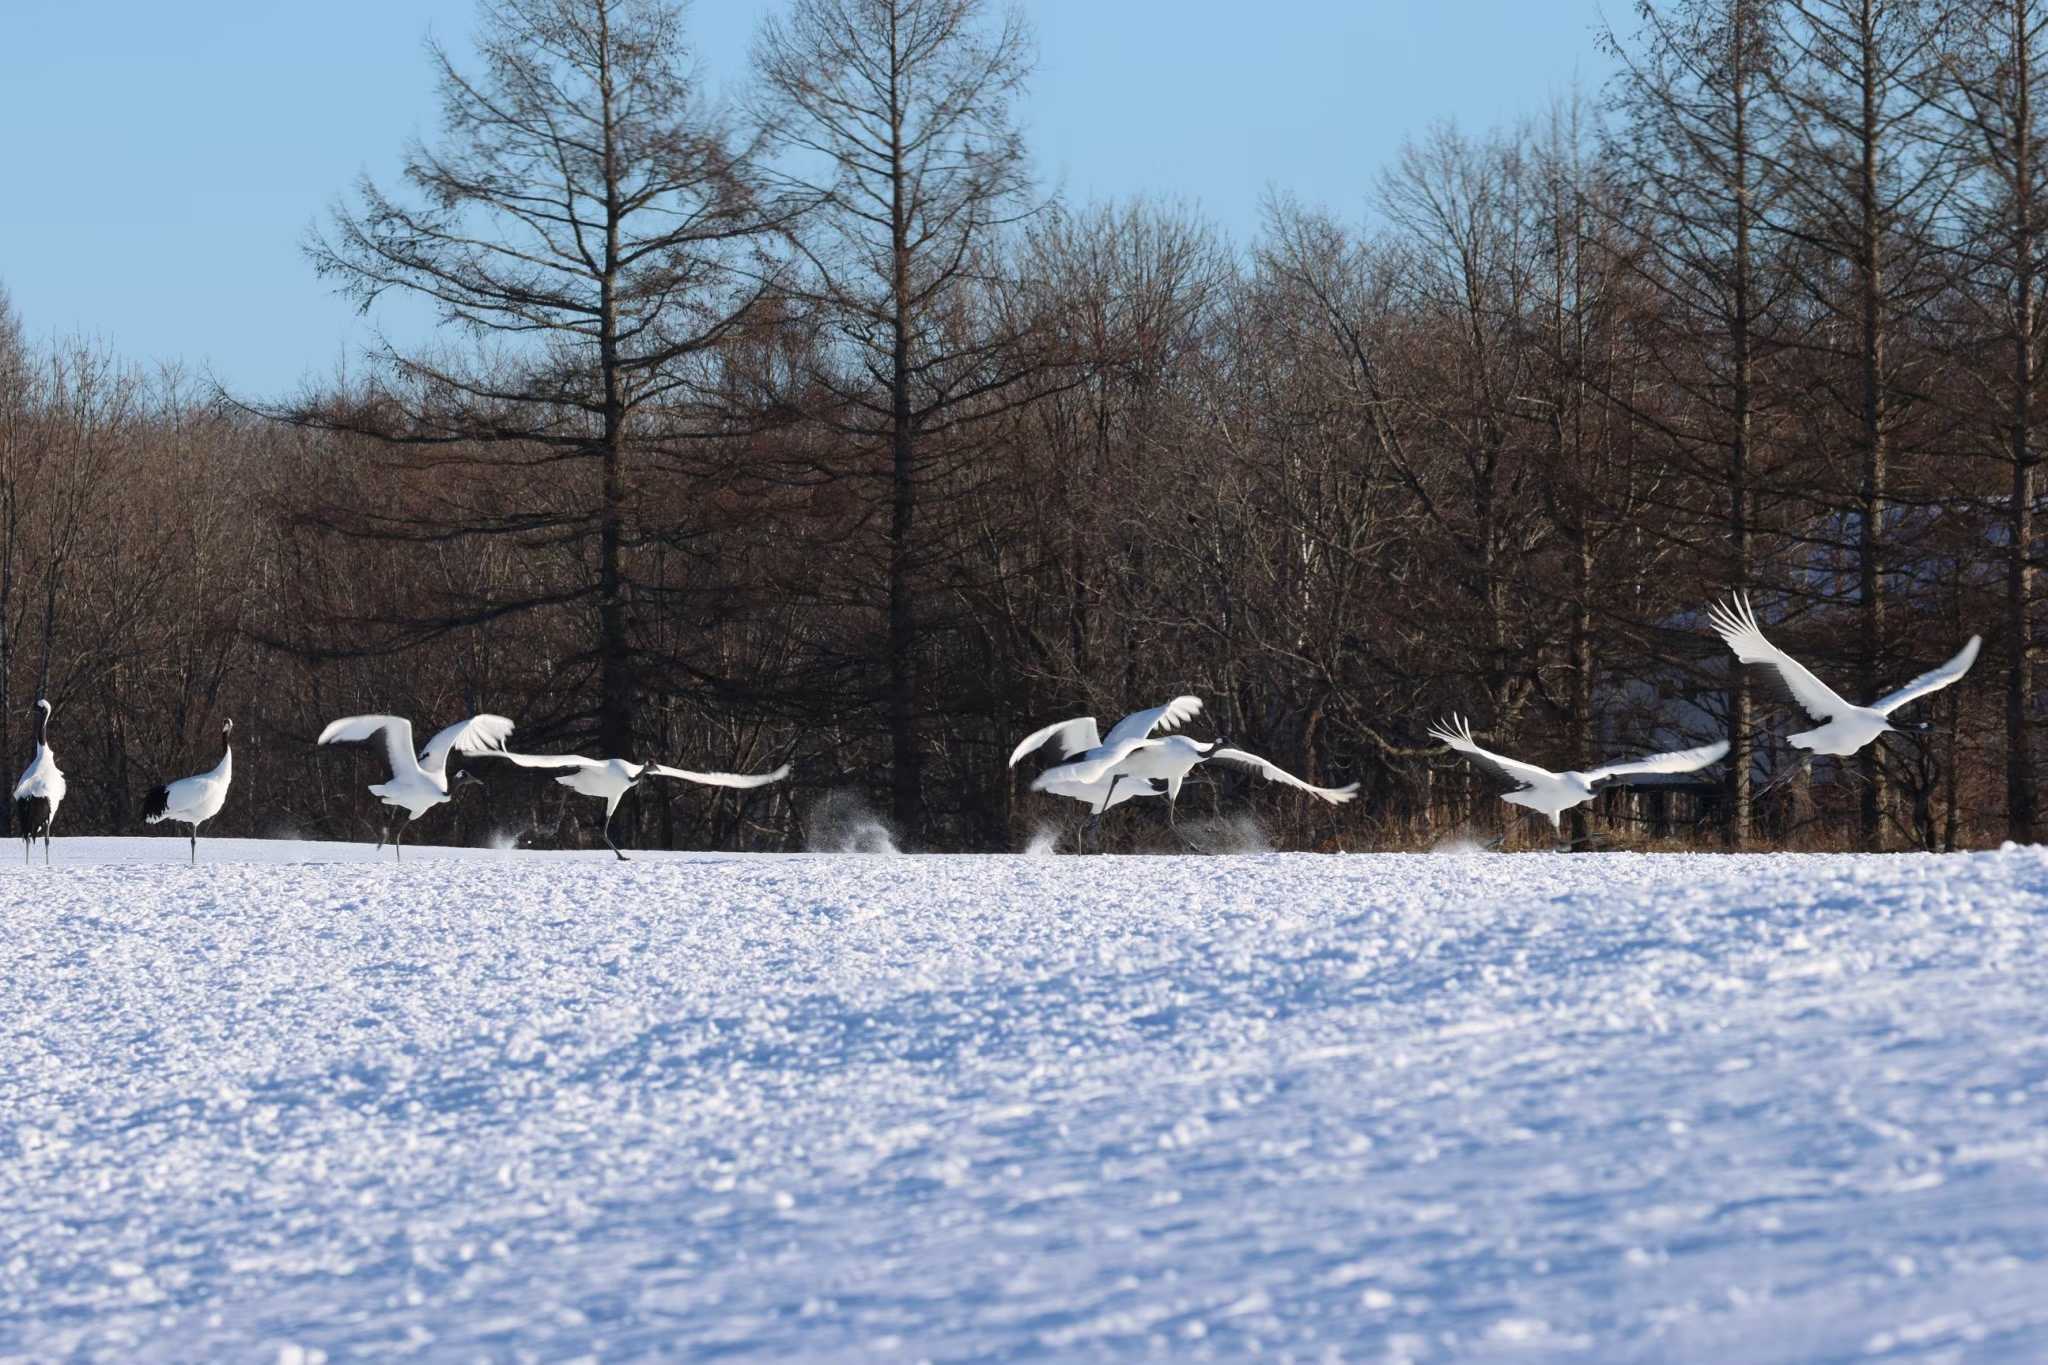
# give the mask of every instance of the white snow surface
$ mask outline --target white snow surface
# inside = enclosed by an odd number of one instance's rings
[[[362,846],[205,840],[188,870],[183,839],[59,839],[55,867],[0,866],[0,1358],[41,1360],[1102,1359],[1799,1361],[2048,1359],[2048,855],[2033,848],[1970,856],[1294,855],[1188,858],[543,855],[412,849],[397,867]]]

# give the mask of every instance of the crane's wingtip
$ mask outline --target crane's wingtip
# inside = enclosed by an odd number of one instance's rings
[[[341,741],[366,739],[373,736],[393,719],[388,714],[368,714],[342,717],[328,724],[322,731],[316,743],[323,744]]]

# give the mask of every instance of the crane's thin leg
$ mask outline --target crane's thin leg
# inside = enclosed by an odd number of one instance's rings
[[[629,860],[613,841],[609,832],[612,815],[609,811],[605,818],[602,828],[602,838],[615,854],[619,860],[624,861]]]
[[[395,833],[393,841],[395,862],[402,862],[402,840],[404,830],[410,822],[409,818],[406,822],[400,822]]]
[[[1102,832],[1102,822],[1103,816],[1112,803],[1117,785],[1123,778],[1123,773],[1112,777],[1107,791],[1101,804],[1094,812],[1089,823],[1089,832],[1093,834],[1095,843],[1095,852],[1099,855],[1106,851],[1106,842]]]
[[[1176,818],[1177,799],[1169,796],[1168,815],[1169,830],[1185,849],[1191,852],[1200,853],[1205,851],[1197,846],[1178,829]]]
[[[197,824],[191,825],[190,846],[191,853],[190,862],[192,866],[196,867],[196,836]]]
[[[46,859],[46,867],[50,865],[51,859],[51,828],[53,821],[44,826],[44,840]]]

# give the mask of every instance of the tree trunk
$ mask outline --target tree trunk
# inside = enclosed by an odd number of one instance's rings
[[[906,379],[908,362],[899,321],[898,366],[893,386],[894,424],[891,439],[892,465],[892,503],[888,592],[889,666],[888,720],[892,755],[892,814],[900,832],[911,834],[920,823],[920,758],[917,731],[916,615],[913,588],[913,528],[915,508],[914,447]]]
[[[625,400],[620,351],[617,279],[620,268],[620,227],[626,211],[621,194],[607,14],[601,7],[597,15],[601,33],[599,87],[602,104],[606,209],[606,255],[600,285],[599,355],[603,389],[602,480],[599,535],[599,649],[600,683],[599,743],[605,757],[633,757],[633,685],[621,564],[626,506],[625,447]],[[622,828],[629,834],[637,825],[638,806]]]
[[[1887,469],[1884,396],[1884,329],[1877,150],[1878,122],[1875,39],[1870,30],[1870,7],[1866,5],[1863,59],[1858,265],[1861,323],[1861,417],[1864,458],[1860,490],[1859,580],[1861,603],[1858,682],[1865,699],[1879,696],[1884,642],[1882,541]],[[1865,747],[1858,756],[1861,784],[1860,833],[1864,849],[1875,852],[1883,847],[1885,790],[1881,755],[1876,743]]]
[[[2014,123],[2014,257],[2015,279],[2011,433],[2012,488],[2009,509],[2006,626],[2008,656],[2005,707],[2007,833],[2010,840],[2030,844],[2038,838],[2036,791],[2028,718],[2033,692],[2031,623],[2034,469],[2031,447],[2031,398],[2035,368],[2036,282],[2034,268],[2034,236],[2030,89],[2032,44],[2027,34],[2027,6],[2015,3],[2012,13],[2017,108]]]
[[[2008,666],[2005,705],[2007,838],[2027,844],[2038,839],[2038,811],[2028,712],[2033,694],[2031,599],[2033,572],[2030,560],[2033,536],[2034,467],[2027,445],[2026,416],[2018,417],[2013,435],[2013,483],[2009,529],[2007,603]],[[2030,346],[2023,342],[2018,349],[2030,358],[2019,363],[2023,370],[2031,368]],[[2026,401],[2023,396],[2016,405],[2024,409]]]
[[[913,537],[916,496],[915,441],[911,403],[910,315],[914,307],[910,275],[910,227],[903,134],[903,99],[899,72],[892,66],[890,83],[892,304],[891,397],[891,507],[888,582],[889,691],[887,711],[892,761],[892,815],[900,834],[914,837],[921,825],[920,762],[917,729],[916,618],[913,577],[915,566]],[[891,64],[901,52],[891,15]]]
[[[1581,524],[1576,551],[1576,599],[1572,613],[1571,640],[1571,733],[1572,759],[1575,764],[1591,765],[1593,744],[1594,666],[1590,595],[1592,591],[1593,555]],[[1586,851],[1592,847],[1591,804],[1581,804],[1570,811],[1570,838],[1573,851]]]
[[[1730,577],[1734,588],[1746,591],[1752,580],[1749,477],[1753,372],[1750,330],[1751,284],[1751,203],[1749,185],[1747,26],[1752,20],[1746,7],[1739,10],[1731,27],[1734,50],[1731,63],[1734,128],[1734,286],[1730,341],[1733,354],[1733,428],[1728,461]],[[1727,696],[1728,728],[1726,843],[1732,849],[1744,848],[1751,838],[1753,789],[1750,680],[1745,668],[1731,663]]]

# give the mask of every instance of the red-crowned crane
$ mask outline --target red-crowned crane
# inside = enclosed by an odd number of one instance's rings
[[[47,866],[50,861],[50,831],[66,793],[65,777],[57,765],[47,740],[47,729],[52,707],[48,699],[39,699],[36,705],[35,735],[36,751],[30,763],[20,776],[14,791],[15,820],[24,845],[25,863],[29,858],[34,839],[39,836],[44,840]]]
[[[1555,831],[1560,829],[1560,813],[1592,799],[1600,783],[1637,775],[1690,773],[1722,760],[1731,746],[1724,740],[1704,746],[1605,765],[1592,771],[1555,772],[1484,749],[1474,741],[1469,721],[1455,715],[1430,729],[1428,734],[1500,777],[1517,785],[1501,799],[1547,816]]]
[[[1335,788],[1317,787],[1295,777],[1265,759],[1216,740],[1205,744],[1180,734],[1155,735],[1155,730],[1173,728],[1199,713],[1203,704],[1197,696],[1179,696],[1163,705],[1126,716],[1105,738],[1099,738],[1094,717],[1081,717],[1044,727],[1021,742],[1011,756],[1010,765],[1057,737],[1067,755],[1067,761],[1044,772],[1032,782],[1032,790],[1079,800],[1092,810],[1088,830],[1097,830],[1103,810],[1138,796],[1164,796],[1168,802],[1168,826],[1185,845],[1175,820],[1177,797],[1188,771],[1211,760],[1247,767],[1265,777],[1295,787],[1334,805],[1353,800],[1359,784]]]
[[[416,756],[411,723],[405,718],[387,715],[367,715],[344,718],[327,725],[317,741],[321,744],[368,741],[382,735],[392,773],[390,780],[367,788],[384,803],[405,812],[406,818],[398,823],[395,835],[387,823],[377,846],[380,851],[386,841],[393,843],[395,860],[400,859],[403,833],[408,823],[452,797],[446,766],[451,753],[473,754],[488,748],[501,747],[514,728],[512,720],[484,713],[449,727],[436,734]],[[478,781],[471,775],[458,771],[455,781]]]
[[[501,748],[486,748],[476,751],[474,757],[503,759],[520,767],[553,774],[557,782],[575,792],[605,801],[604,841],[621,861],[627,858],[610,837],[609,829],[614,814],[625,793],[647,777],[659,777],[739,790],[757,788],[787,778],[790,769],[787,763],[768,773],[751,775],[720,772],[696,772],[653,763],[637,764],[621,758],[593,759],[577,755],[531,755],[508,752]]]
[[[226,800],[232,778],[232,718],[222,725],[223,755],[211,771],[161,785],[152,790],[145,799],[143,814],[145,822],[152,824],[168,820],[187,824],[190,828],[190,861],[196,867],[196,843],[198,826],[218,814]]]
[[[1982,639],[1974,634],[1955,657],[1865,707],[1849,703],[1763,635],[1746,595],[1737,594],[1726,603],[1715,603],[1709,613],[1710,623],[1742,663],[1770,668],[1781,693],[1817,727],[1787,736],[1789,745],[1819,754],[1848,757],[1888,731],[1927,732],[1930,724],[1892,725],[1890,715],[1910,702],[1955,683],[1967,673],[1978,655]]]

